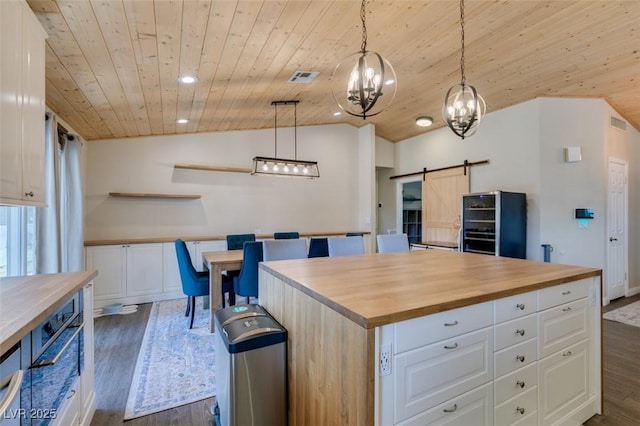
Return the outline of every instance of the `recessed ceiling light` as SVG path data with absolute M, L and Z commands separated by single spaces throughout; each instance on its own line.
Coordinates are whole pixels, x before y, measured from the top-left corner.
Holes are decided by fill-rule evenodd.
M 416 125 L 417 125 L 421 127 L 428 127 L 432 125 L 433 121 L 432 117 L 426 116 L 421 116 L 415 119 Z
M 189 75 L 185 75 L 178 78 L 178 81 L 182 83 L 189 84 L 195 83 L 197 80 L 197 78 L 193 76 Z
M 177 118 L 176 123 L 180 124 L 184 124 L 189 122 L 189 120 L 184 118 L 180 118 L 182 119 L 178 119 Z

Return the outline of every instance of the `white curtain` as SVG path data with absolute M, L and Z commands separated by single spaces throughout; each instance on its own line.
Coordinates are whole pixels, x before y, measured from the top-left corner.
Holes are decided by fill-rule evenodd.
M 45 129 L 45 194 L 46 207 L 37 208 L 36 223 L 36 274 L 78 271 L 84 269 L 83 254 L 83 221 L 80 152 L 82 143 L 78 136 L 66 134 L 59 138 L 57 120 L 53 114 L 48 114 Z

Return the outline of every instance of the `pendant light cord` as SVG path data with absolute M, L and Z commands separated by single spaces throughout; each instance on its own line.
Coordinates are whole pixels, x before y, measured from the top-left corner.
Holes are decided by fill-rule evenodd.
M 294 103 L 294 160 L 298 161 L 297 160 L 297 103 Z
M 461 58 L 460 62 L 461 74 L 461 86 L 465 86 L 466 81 L 465 72 L 465 44 L 464 21 L 464 0 L 460 0 L 460 14 L 461 36 Z
M 366 0 L 363 0 L 361 6 L 361 13 L 362 31 L 362 35 L 361 52 L 365 52 L 366 51 L 367 39 L 367 33 L 365 19 L 366 18 L 365 11 L 365 4 Z
M 274 136 L 275 144 L 275 153 L 274 157 L 277 158 L 278 158 L 277 153 L 277 105 L 279 104 L 275 103 L 274 104 L 275 111 L 274 120 L 274 128 L 275 138 Z

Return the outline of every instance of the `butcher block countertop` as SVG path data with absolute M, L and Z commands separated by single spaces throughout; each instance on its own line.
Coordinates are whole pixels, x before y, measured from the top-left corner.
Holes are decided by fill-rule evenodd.
M 97 276 L 97 271 L 84 271 L 65 273 L 36 275 L 5 278 L 0 279 L 0 355 L 9 349 L 72 296 L 76 292 Z
M 368 254 L 358 256 L 314 258 L 261 263 L 261 268 L 367 329 L 456 308 L 479 303 L 590 277 L 601 277 L 603 272 L 599 269 L 485 255 L 438 250 L 418 250 L 400 253 Z

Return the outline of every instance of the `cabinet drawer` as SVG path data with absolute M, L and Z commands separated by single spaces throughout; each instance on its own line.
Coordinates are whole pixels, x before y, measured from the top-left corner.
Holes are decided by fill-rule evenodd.
M 537 339 L 534 338 L 516 345 L 511 346 L 495 353 L 494 358 L 495 366 L 494 370 L 496 378 L 522 367 L 530 364 L 536 361 L 537 347 Z
M 556 306 L 586 297 L 588 297 L 591 279 L 585 279 L 568 283 L 539 290 L 538 295 L 538 307 L 540 311 Z
M 538 399 L 537 394 L 538 388 L 534 387 L 520 395 L 505 402 L 495 407 L 494 417 L 496 426 L 519 425 L 537 425 L 537 407 Z
M 486 328 L 394 356 L 394 422 L 399 422 L 453 398 L 493 379 L 493 366 L 492 362 L 493 334 L 491 328 Z
M 396 354 L 446 339 L 488 326 L 493 323 L 493 302 L 485 302 L 485 303 L 468 306 L 400 322 L 395 324 L 394 343 L 393 347 Z
M 552 308 L 538 314 L 538 324 L 539 358 L 542 358 L 581 340 L 588 337 L 589 328 L 588 303 L 588 299 L 585 298 L 563 305 Z
M 539 413 L 541 424 L 550 425 L 555 423 L 568 413 L 575 409 L 588 400 L 590 395 L 589 377 L 598 373 L 588 371 L 590 364 L 589 359 L 588 344 L 589 340 L 584 340 L 540 361 L 539 362 L 539 385 L 540 390 Z
M 493 387 L 491 383 L 488 383 L 419 414 L 398 424 L 404 426 L 421 426 L 434 424 L 459 425 L 490 426 L 494 424 L 493 419 L 493 400 L 492 395 Z
M 525 392 L 537 386 L 538 372 L 537 363 L 532 363 L 524 367 L 514 371 L 495 380 L 494 385 L 494 403 L 497 405 L 507 400 Z
M 496 324 L 537 312 L 537 292 L 529 292 L 500 299 L 494 301 L 495 321 Z
M 79 380 L 76 381 L 67 394 L 62 402 L 60 407 L 58 407 L 55 418 L 51 423 L 55 426 L 66 426 L 79 424 L 80 418 L 80 411 L 81 407 L 79 391 Z
M 527 316 L 499 324 L 495 328 L 494 350 L 498 351 L 507 347 L 527 340 L 537 336 L 537 316 L 533 314 Z

